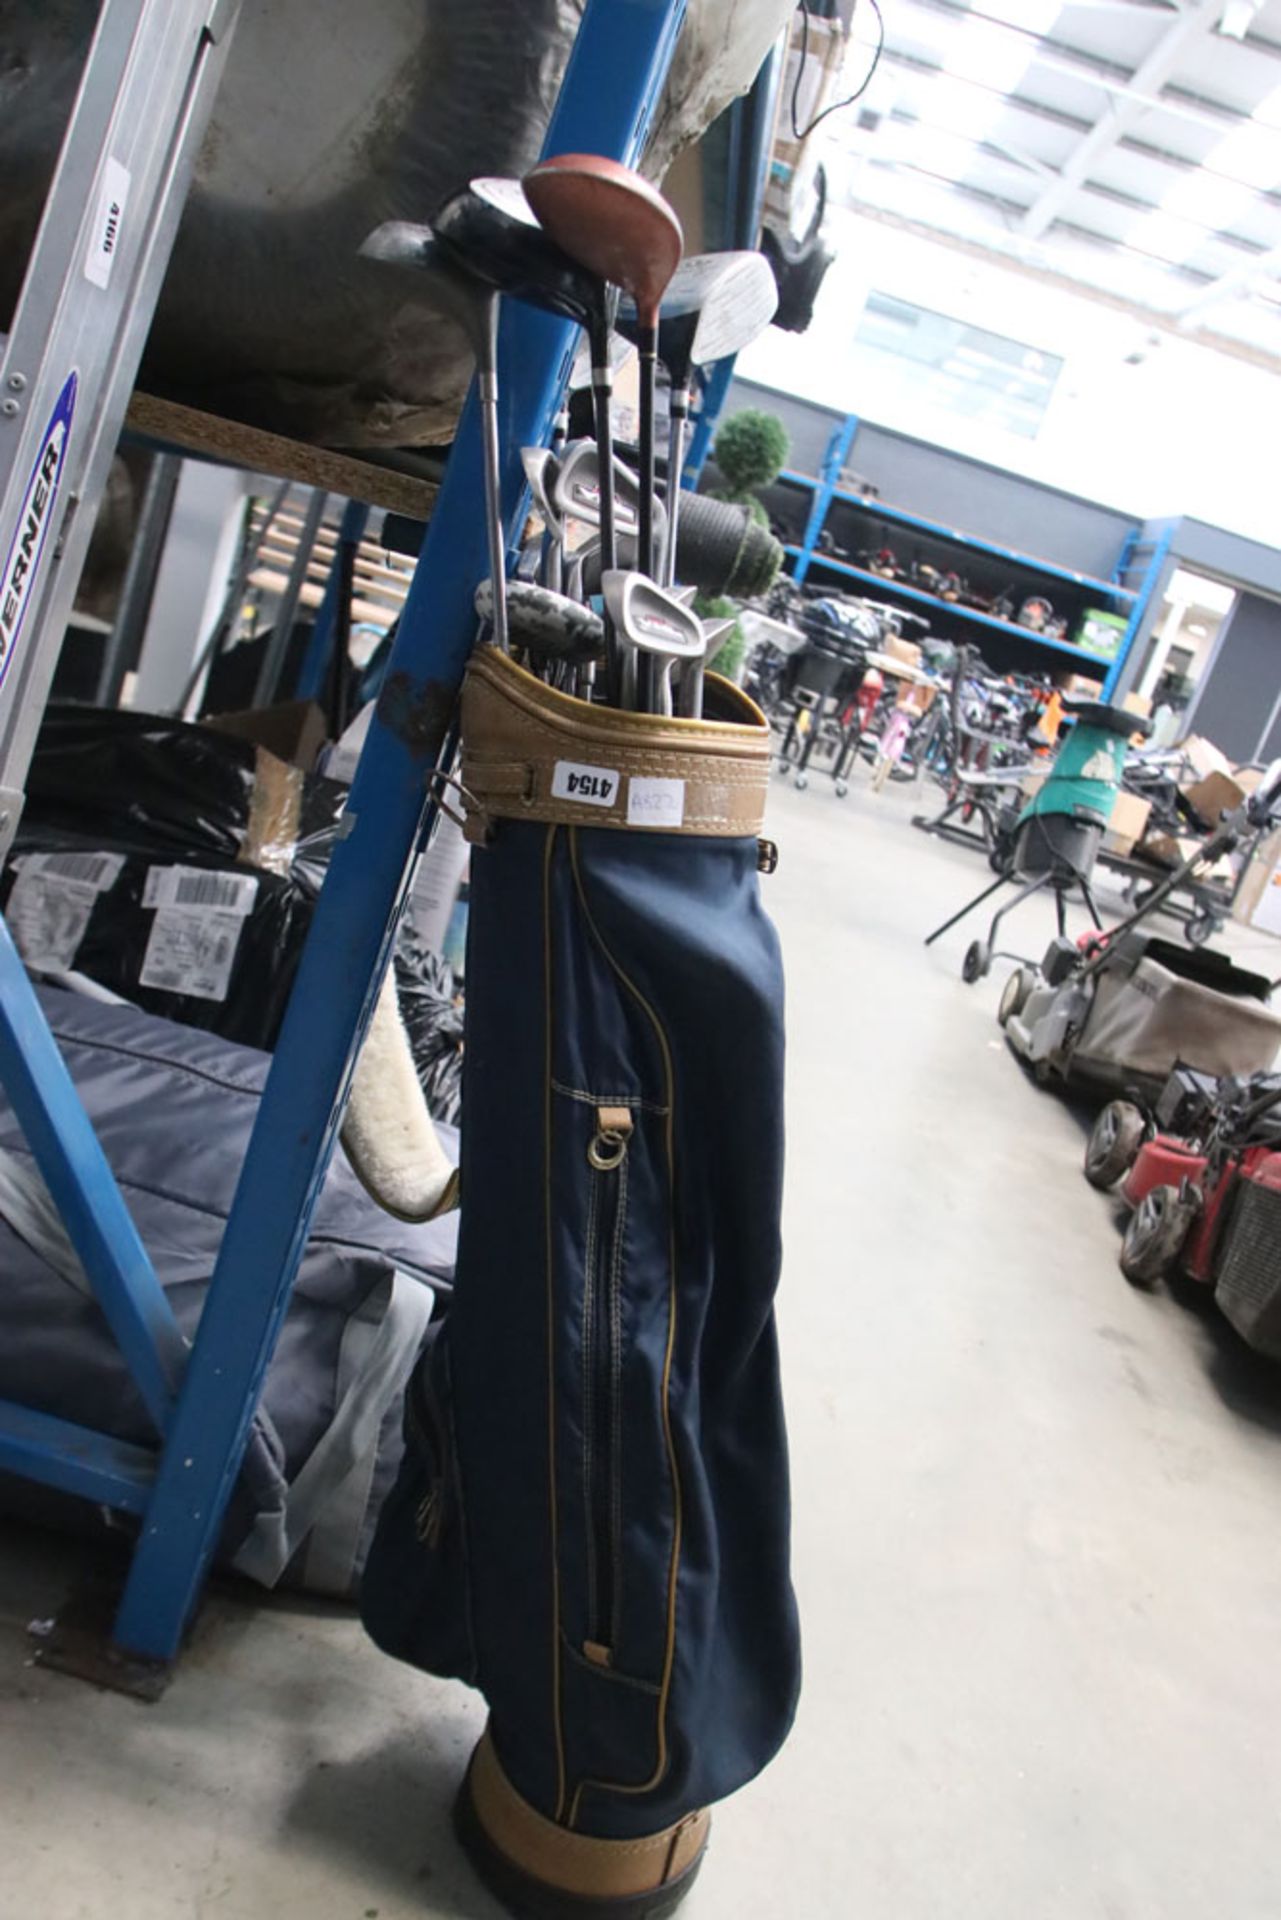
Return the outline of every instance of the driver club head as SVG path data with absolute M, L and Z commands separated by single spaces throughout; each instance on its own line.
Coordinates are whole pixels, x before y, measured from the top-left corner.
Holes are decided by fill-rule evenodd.
M 631 295 L 641 316 L 656 325 L 659 303 L 683 252 L 683 233 L 677 216 L 659 191 L 633 169 L 599 155 L 565 154 L 544 159 L 526 175 L 523 183 L 529 203 L 545 231 L 579 266 Z
M 563 251 L 537 222 L 518 180 L 482 175 L 444 203 L 430 225 L 442 252 L 459 268 L 495 290 L 586 326 L 606 312 L 609 299 L 599 279 Z
M 434 229 L 430 225 L 392 220 L 371 231 L 358 250 L 359 257 L 414 275 L 414 283 L 426 301 L 460 324 L 480 359 L 487 331 L 482 305 L 488 290 L 461 268 L 453 255 L 440 245 Z
M 705 365 L 738 352 L 759 335 L 771 321 L 777 308 L 777 284 L 766 258 L 756 251 L 730 251 L 687 256 L 680 261 L 660 304 L 658 354 L 676 388 L 687 384 L 691 367 Z M 639 329 L 636 303 L 628 296 L 621 302 L 617 322 L 618 331 L 631 340 Z

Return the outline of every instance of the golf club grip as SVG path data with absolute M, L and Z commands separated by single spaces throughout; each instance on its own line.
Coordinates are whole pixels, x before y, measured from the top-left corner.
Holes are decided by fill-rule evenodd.
M 782 566 L 783 549 L 768 531 L 753 520 L 746 508 L 687 491 L 682 498 L 677 531 L 675 575 L 678 581 L 710 596 L 724 594 L 749 599 L 768 591 Z M 629 569 L 639 565 L 637 540 L 625 533 L 618 537 L 618 566 Z M 601 556 L 591 556 L 584 567 L 584 590 L 591 595 L 600 592 Z

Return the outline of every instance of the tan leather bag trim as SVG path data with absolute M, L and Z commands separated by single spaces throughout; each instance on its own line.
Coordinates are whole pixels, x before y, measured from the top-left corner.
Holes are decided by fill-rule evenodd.
M 731 837 L 758 835 L 767 795 L 770 748 L 769 725 L 747 697 L 727 683 L 718 683 L 718 697 L 742 711 L 743 723 L 661 718 L 590 706 L 553 690 L 490 646 L 474 654 L 463 690 L 463 761 L 461 781 L 474 814 L 488 818 L 517 818 L 562 824 Z M 649 825 L 628 818 L 633 781 L 640 779 L 679 780 L 684 790 L 679 824 L 659 818 Z M 609 804 L 594 804 L 552 793 L 557 765 L 562 761 L 604 769 L 617 776 L 617 792 Z
M 695 1860 L 706 1841 L 711 1815 L 704 1809 L 659 1832 L 630 1841 L 608 1840 L 571 1832 L 536 1812 L 507 1780 L 487 1731 L 472 1757 L 469 1788 L 477 1817 L 490 1840 L 520 1871 L 549 1886 L 580 1897 L 610 1899 L 646 1893 L 683 1873 Z

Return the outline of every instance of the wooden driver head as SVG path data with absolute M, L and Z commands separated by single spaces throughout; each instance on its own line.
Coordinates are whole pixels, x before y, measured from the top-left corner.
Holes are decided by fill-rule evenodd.
M 562 250 L 587 270 L 632 295 L 642 325 L 657 326 L 660 300 L 681 259 L 684 235 L 677 216 L 661 194 L 636 171 L 601 155 L 563 154 L 541 161 L 523 180 L 526 195 L 543 228 Z

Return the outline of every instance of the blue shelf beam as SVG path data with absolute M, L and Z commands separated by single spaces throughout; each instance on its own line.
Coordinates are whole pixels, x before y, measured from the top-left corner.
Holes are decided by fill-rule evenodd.
M 959 603 L 944 601 L 937 596 L 899 581 L 793 546 L 787 546 L 784 551 L 797 562 L 795 578 L 802 578 L 799 568 L 803 560 L 810 565 L 830 570 L 890 595 L 900 595 L 931 609 L 962 619 L 1009 638 L 1025 640 L 1095 666 L 1112 667 L 1112 661 L 1091 653 L 1081 647 L 993 617 Z
M 1133 601 L 1134 594 L 1113 580 L 1106 580 L 1076 571 L 911 513 L 905 510 L 833 487 L 829 498 L 853 505 L 877 520 L 903 527 L 930 537 L 941 538 L 962 547 L 968 552 L 978 554 L 1095 592 L 1112 600 Z
M 114 1630 L 121 1645 L 154 1658 L 172 1658 L 198 1594 L 216 1542 L 337 1132 L 353 1066 L 385 970 L 413 861 L 434 819 L 428 786 L 454 718 L 458 687 L 477 630 L 472 595 L 487 568 L 478 408 L 474 388 L 466 404 L 405 608 L 338 842 L 316 907 L 175 1414 Z M 588 0 L 543 151 L 593 151 L 631 162 L 639 156 L 684 14 L 684 0 Z M 507 303 L 499 339 L 503 507 L 509 551 L 517 537 L 525 487 L 519 448 L 548 442 L 578 337 L 572 324 Z
M 103 1506 L 140 1515 L 145 1513 L 155 1473 L 156 1455 L 143 1448 L 11 1402 L 0 1402 L 0 1470 L 36 1481 Z

